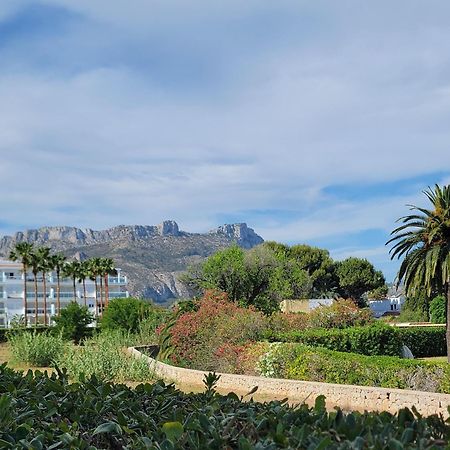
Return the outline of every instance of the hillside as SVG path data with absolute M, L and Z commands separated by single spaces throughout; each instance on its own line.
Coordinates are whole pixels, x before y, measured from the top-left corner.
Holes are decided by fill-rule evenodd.
M 60 251 L 70 258 L 74 257 L 81 259 L 97 256 L 107 256 L 113 258 L 116 264 L 129 279 L 129 290 L 131 295 L 152 299 L 157 302 L 162 303 L 173 298 L 189 296 L 189 292 L 183 284 L 178 281 L 178 275 L 191 264 L 200 261 L 220 249 L 226 248 L 235 242 L 243 248 L 250 248 L 263 242 L 263 239 L 245 224 L 227 224 L 204 234 L 181 231 L 175 221 L 166 221 L 156 226 L 122 225 L 101 231 L 62 226 L 54 227 L 45 227 L 16 233 L 12 236 L 5 236 L 0 239 L 0 257 L 7 257 L 16 242 L 25 241 L 39 245 L 45 245 L 51 247 L 53 251 Z

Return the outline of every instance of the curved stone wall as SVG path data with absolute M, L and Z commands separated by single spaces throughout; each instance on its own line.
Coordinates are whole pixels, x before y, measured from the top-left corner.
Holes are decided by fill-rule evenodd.
M 393 413 L 404 407 L 410 408 L 414 406 L 421 415 L 442 414 L 445 418 L 449 417 L 450 395 L 410 390 L 368 387 L 364 386 L 334 384 L 239 375 L 221 373 L 217 386 L 217 391 L 221 393 L 234 392 L 238 395 L 245 395 L 258 385 L 257 393 L 251 395 L 257 400 L 281 400 L 287 398 L 290 404 L 306 403 L 313 406 L 316 397 L 323 394 L 326 398 L 327 407 L 331 409 L 337 406 L 344 410 L 353 411 L 387 411 Z M 156 377 L 175 384 L 183 390 L 203 391 L 203 378 L 208 372 L 177 367 L 162 363 L 142 353 L 137 348 L 129 347 L 128 352 L 138 358 L 145 358 Z

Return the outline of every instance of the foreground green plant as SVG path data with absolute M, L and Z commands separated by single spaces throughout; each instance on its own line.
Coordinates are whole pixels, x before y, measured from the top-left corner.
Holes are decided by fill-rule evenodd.
M 304 405 L 292 407 L 283 402 L 260 403 L 251 401 L 244 402 L 233 393 L 223 396 L 214 392 L 214 376 L 207 378 L 208 391 L 198 394 L 185 394 L 161 382 L 140 385 L 134 388 L 102 382 L 95 378 L 78 383 L 69 383 L 66 374 L 60 372 L 49 377 L 45 374 L 30 372 L 24 377 L 2 365 L 0 369 L 0 448 L 35 448 L 117 449 L 121 448 L 146 449 L 278 449 L 284 448 L 313 449 L 434 449 L 445 448 L 450 437 L 450 426 L 437 416 L 425 418 L 405 408 L 396 415 L 385 413 L 344 413 L 340 409 L 327 413 L 324 397 L 318 397 L 313 408 Z
M 14 362 L 27 364 L 31 366 L 42 367 L 54 366 L 55 362 L 64 354 L 67 344 L 60 334 L 51 334 L 47 332 L 39 333 L 35 331 L 15 331 L 10 334 L 8 338 Z

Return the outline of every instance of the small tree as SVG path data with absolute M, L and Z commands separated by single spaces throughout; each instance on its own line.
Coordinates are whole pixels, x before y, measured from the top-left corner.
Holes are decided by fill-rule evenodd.
M 344 298 L 350 298 L 356 302 L 359 306 L 365 306 L 362 296 L 369 291 L 372 291 L 385 285 L 385 279 L 381 271 L 376 271 L 373 265 L 368 260 L 353 257 L 349 257 L 343 261 L 336 263 L 337 266 L 336 271 L 339 283 L 338 293 Z
M 60 316 L 54 317 L 56 324 L 54 329 L 56 333 L 61 333 L 64 339 L 68 340 L 72 340 L 76 343 L 78 343 L 84 338 L 90 335 L 90 330 L 88 327 L 94 320 L 93 316 L 85 306 L 80 306 L 76 301 L 72 301 L 67 307 L 61 310 Z
M 101 329 L 111 329 L 115 330 L 119 329 L 133 333 L 137 332 L 141 321 L 146 318 L 151 310 L 152 304 L 136 298 L 118 298 L 110 301 L 108 306 L 103 313 L 101 320 Z
M 446 322 L 446 300 L 444 296 L 441 295 L 436 297 L 431 301 L 430 306 L 430 319 L 432 323 L 445 324 Z

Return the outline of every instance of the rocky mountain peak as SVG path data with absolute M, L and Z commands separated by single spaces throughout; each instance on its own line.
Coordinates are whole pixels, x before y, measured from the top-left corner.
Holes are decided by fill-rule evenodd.
M 240 246 L 244 248 L 251 248 L 264 242 L 264 241 L 259 235 L 255 233 L 253 229 L 248 227 L 246 223 L 237 223 L 233 224 L 224 224 L 211 232 L 224 235 L 228 238 L 233 240 Z
M 157 226 L 158 232 L 161 236 L 179 236 L 179 233 L 180 234 L 178 225 L 175 221 L 171 220 L 166 220 Z

